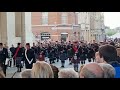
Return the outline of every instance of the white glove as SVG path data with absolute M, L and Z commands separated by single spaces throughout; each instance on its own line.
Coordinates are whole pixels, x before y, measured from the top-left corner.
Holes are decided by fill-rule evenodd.
M 10 58 L 6 58 L 5 65 L 8 65 L 9 59 Z
M 23 61 L 20 62 L 23 64 Z

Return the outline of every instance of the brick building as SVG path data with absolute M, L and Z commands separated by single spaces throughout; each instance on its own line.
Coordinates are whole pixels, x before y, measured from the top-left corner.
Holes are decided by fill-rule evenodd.
M 53 41 L 59 41 L 63 40 L 67 41 L 80 40 L 80 28 L 78 24 L 78 22 L 77 13 L 73 12 L 34 12 L 30 13 L 32 14 L 32 31 L 35 37 L 35 40 L 40 41 L 44 40 L 49 39 Z

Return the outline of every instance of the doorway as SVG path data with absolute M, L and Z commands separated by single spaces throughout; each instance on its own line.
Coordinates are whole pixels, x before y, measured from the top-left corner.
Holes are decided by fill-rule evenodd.
M 65 41 L 66 42 L 68 37 L 68 33 L 61 33 L 61 41 Z

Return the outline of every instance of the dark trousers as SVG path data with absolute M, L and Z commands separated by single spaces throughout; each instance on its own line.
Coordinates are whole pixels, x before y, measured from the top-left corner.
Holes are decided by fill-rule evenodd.
M 72 59 L 73 58 L 69 57 L 69 63 L 72 64 Z
M 65 63 L 65 61 L 61 61 L 61 66 L 64 67 Z
M 81 60 L 81 64 L 85 64 L 85 60 Z
M 50 58 L 49 60 L 51 65 L 52 64 L 52 60 L 54 59 Z
M 27 65 L 25 64 L 26 69 L 32 69 L 32 64 Z
M 22 57 L 16 57 L 16 63 L 17 71 L 20 72 L 21 72 L 22 64 L 21 63 Z
M 12 61 L 11 59 L 8 63 L 8 67 L 11 67 L 12 65 Z
M 17 60 L 13 59 L 13 65 L 16 66 L 16 61 Z
M 88 58 L 88 61 L 91 62 L 91 58 Z
M 74 63 L 74 69 L 77 73 L 78 71 L 78 63 Z
M 57 61 L 58 63 L 59 61 L 59 57 L 56 57 Z
M 0 65 L 6 77 L 6 73 L 7 65 L 4 64 L 6 63 L 0 63 Z
M 50 64 L 55 63 L 54 58 L 50 58 L 50 60 L 49 58 Z
M 93 63 L 95 60 L 95 58 L 93 58 Z

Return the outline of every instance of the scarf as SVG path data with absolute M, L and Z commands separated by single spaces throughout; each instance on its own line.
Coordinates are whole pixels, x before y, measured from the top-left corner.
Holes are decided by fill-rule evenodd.
M 21 49 L 18 47 L 14 56 L 13 57 L 15 60 L 16 58 L 16 57 L 18 53 L 18 51 Z
M 25 54 L 26 60 L 27 60 L 29 64 L 31 64 L 33 60 L 33 57 L 30 62 L 29 58 L 28 60 L 27 53 L 27 49 L 25 50 Z

